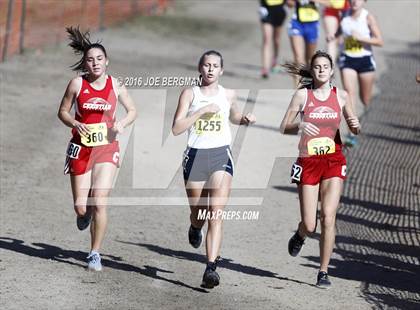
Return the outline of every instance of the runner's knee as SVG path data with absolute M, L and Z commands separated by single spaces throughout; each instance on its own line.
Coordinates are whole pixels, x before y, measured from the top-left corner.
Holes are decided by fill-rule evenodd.
M 208 220 L 208 224 L 209 228 L 217 228 L 222 226 L 223 219 L 222 216 L 222 212 L 219 212 L 215 211 L 214 216 L 213 218 L 213 216 Z
M 103 206 L 97 206 L 93 209 L 95 213 L 95 214 L 99 215 L 97 214 L 102 214 L 106 213 L 106 207 L 102 205 Z
M 109 190 L 93 190 L 92 192 L 92 196 L 91 198 L 95 206 L 103 206 L 107 204 L 108 202 Z
M 270 40 L 264 36 L 263 38 L 263 42 L 262 43 L 264 47 L 269 48 L 271 44 Z
M 324 228 L 333 228 L 335 225 L 335 216 L 329 215 L 321 215 L 320 220 L 323 229 Z

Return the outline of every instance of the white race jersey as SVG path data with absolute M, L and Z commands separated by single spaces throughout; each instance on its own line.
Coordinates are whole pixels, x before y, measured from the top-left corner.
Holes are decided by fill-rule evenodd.
M 218 105 L 220 109 L 218 113 L 215 114 L 203 115 L 189 128 L 188 135 L 188 147 L 192 148 L 203 149 L 215 148 L 231 144 L 231 134 L 229 122 L 230 111 L 231 105 L 227 98 L 225 89 L 220 84 L 218 87 L 218 93 L 214 96 L 206 96 L 202 94 L 200 87 L 196 86 L 192 87 L 193 93 L 193 100 L 189 108 L 188 115 L 191 115 L 201 108 L 205 106 L 213 103 Z
M 355 19 L 351 16 L 348 16 L 342 19 L 341 24 L 342 31 L 344 39 L 344 43 L 342 47 L 342 52 L 346 55 L 353 57 L 357 57 L 372 56 L 372 48 L 370 44 L 362 43 L 356 40 L 352 36 L 352 32 L 355 31 L 359 33 L 362 37 L 367 38 L 371 38 L 370 30 L 368 24 L 367 17 L 369 13 L 366 9 L 362 9 L 361 13 L 357 19 Z

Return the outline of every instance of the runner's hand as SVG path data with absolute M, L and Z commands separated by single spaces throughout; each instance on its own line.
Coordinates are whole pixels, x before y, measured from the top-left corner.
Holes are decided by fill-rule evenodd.
M 114 124 L 114 126 L 112 128 L 113 131 L 118 134 L 122 134 L 124 130 L 124 128 L 120 122 L 118 121 L 117 120 Z
M 86 124 L 76 121 L 73 127 L 74 128 L 75 128 L 80 136 L 87 136 L 90 132 L 90 131 Z
M 299 125 L 299 129 L 302 130 L 303 133 L 310 136 L 315 136 L 319 134 L 319 128 L 311 123 L 307 122 L 301 122 Z
M 252 124 L 256 122 L 256 118 L 252 113 L 248 113 L 242 117 L 242 121 L 244 125 L 247 125 Z
M 357 31 L 355 30 L 352 31 L 352 36 L 355 40 L 359 41 L 363 39 L 362 35 Z
M 356 128 L 360 128 L 360 124 L 358 118 L 354 116 L 355 117 L 348 117 L 346 120 L 350 128 L 351 127 Z

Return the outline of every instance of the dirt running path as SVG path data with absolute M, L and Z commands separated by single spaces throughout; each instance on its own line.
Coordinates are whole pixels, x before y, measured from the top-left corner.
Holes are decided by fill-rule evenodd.
M 237 169 L 230 210 L 259 211 L 259 219 L 254 221 L 230 220 L 224 226 L 223 260 L 220 265 L 221 286 L 211 291 L 200 289 L 200 283 L 205 261 L 204 248 L 195 251 L 189 245 L 186 236 L 189 210 L 186 206 L 179 165 L 186 138 L 170 136 L 170 125 L 180 88 L 132 88 L 131 92 L 137 103 L 140 115 L 125 153 L 125 157 L 113 195 L 116 205 L 110 208 L 110 223 L 103 250 L 104 273 L 95 274 L 84 270 L 88 247 L 88 234 L 77 232 L 68 178 L 62 175 L 63 156 L 70 133 L 56 118 L 57 108 L 67 82 L 73 75 L 67 67 L 76 61 L 65 45 L 49 48 L 43 53 L 31 52 L 0 65 L 1 167 L 0 258 L 0 303 L 6 309 L 196 309 L 207 307 L 211 309 L 371 309 L 372 305 L 401 307 L 398 300 L 392 304 L 387 302 L 392 292 L 385 290 L 386 297 L 372 302 L 372 297 L 363 290 L 376 275 L 377 269 L 361 269 L 360 272 L 372 272 L 361 277 L 342 276 L 347 257 L 338 251 L 332 256 L 338 272 L 331 271 L 335 287 L 327 292 L 314 288 L 318 250 L 317 241 L 309 240 L 299 258 L 290 258 L 286 250 L 287 242 L 298 220 L 298 205 L 296 193 L 289 183 L 288 176 L 296 146 L 296 137 L 280 137 L 277 128 L 291 95 L 291 79 L 283 74 L 274 76 L 267 81 L 259 80 L 260 32 L 257 16 L 257 4 L 251 1 L 205 1 L 179 1 L 175 10 L 167 16 L 159 18 L 141 18 L 135 22 L 97 34 L 103 41 L 111 58 L 110 72 L 124 77 L 179 76 L 196 76 L 196 63 L 199 55 L 206 49 L 218 49 L 224 54 L 226 71 L 222 81 L 226 87 L 240 89 L 240 104 L 258 115 L 258 125 L 248 129 L 235 129 L 236 139 L 233 146 Z M 378 17 L 384 32 L 386 47 L 375 54 L 382 73 L 389 69 L 383 57 L 392 57 L 392 52 L 405 51 L 408 43 L 418 40 L 420 27 L 418 19 L 419 5 L 418 1 L 369 1 L 369 5 Z M 283 35 L 282 60 L 292 58 L 285 31 Z M 169 152 L 151 152 L 163 143 Z M 163 185 L 163 189 L 143 187 L 153 182 Z M 128 141 L 128 133 L 121 140 Z M 404 80 L 409 78 L 398 72 Z

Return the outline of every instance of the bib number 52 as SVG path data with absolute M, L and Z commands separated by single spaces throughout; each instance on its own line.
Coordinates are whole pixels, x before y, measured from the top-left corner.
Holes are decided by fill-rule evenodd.
M 294 163 L 292 167 L 291 176 L 292 181 L 295 181 L 300 182 L 301 178 L 301 176 L 302 170 L 303 170 L 301 166 L 295 163 Z

